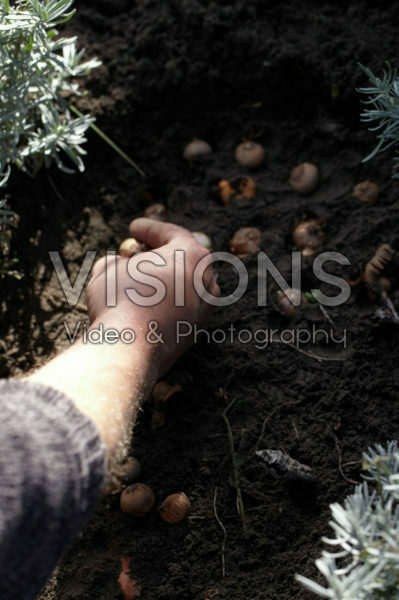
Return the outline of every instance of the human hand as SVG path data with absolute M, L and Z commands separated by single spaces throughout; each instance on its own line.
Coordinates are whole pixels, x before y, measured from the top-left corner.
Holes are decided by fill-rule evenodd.
M 165 372 L 192 342 L 192 337 L 186 337 L 178 343 L 176 332 L 176 321 L 183 321 L 192 325 L 202 326 L 208 318 L 211 307 L 199 297 L 193 283 L 193 273 L 197 265 L 209 252 L 198 243 L 189 231 L 175 225 L 141 218 L 133 221 L 129 228 L 130 235 L 147 245 L 152 251 L 141 253 L 129 259 L 117 256 L 100 259 L 94 266 L 93 275 L 88 287 L 87 296 L 88 311 L 91 322 L 120 330 L 128 328 L 134 330 L 137 336 L 134 344 L 140 346 L 143 352 L 149 355 L 154 362 L 158 377 Z M 175 263 L 178 270 L 185 262 L 185 267 L 183 280 L 185 293 L 184 306 L 176 306 L 175 290 Z M 211 266 L 205 270 L 203 278 L 204 287 L 214 296 L 219 296 L 220 292 Z M 147 338 L 150 322 L 157 322 L 156 333 L 162 335 L 163 343 L 150 343 Z M 155 289 L 154 282 L 162 293 L 162 283 L 165 287 L 166 295 L 162 300 L 153 306 L 142 306 L 147 301 L 152 304 Z M 110 294 L 115 289 L 115 306 L 109 306 Z M 143 273 L 147 276 L 156 277 L 159 283 L 154 281 L 145 283 Z M 109 286 L 116 274 L 115 288 Z M 155 342 L 156 336 L 149 337 Z M 176 250 L 182 252 L 175 256 Z

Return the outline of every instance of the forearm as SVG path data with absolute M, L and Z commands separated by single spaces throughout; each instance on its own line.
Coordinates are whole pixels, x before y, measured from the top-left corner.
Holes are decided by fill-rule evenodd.
M 98 344 L 80 339 L 69 349 L 51 361 L 47 365 L 28 377 L 30 381 L 43 383 L 63 392 L 71 399 L 77 408 L 94 422 L 107 448 L 108 458 L 112 461 L 119 460 L 127 445 L 138 409 L 147 396 L 157 377 L 155 350 L 139 333 L 134 343 L 126 343 L 119 339 L 116 343 L 103 342 Z M 116 323 L 115 319 L 99 319 L 92 324 L 89 331 L 102 324 L 105 329 L 113 328 L 120 332 L 123 328 L 123 322 Z

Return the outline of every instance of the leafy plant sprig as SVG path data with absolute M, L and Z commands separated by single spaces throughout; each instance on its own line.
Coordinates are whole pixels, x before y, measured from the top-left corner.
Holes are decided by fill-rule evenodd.
M 377 445 L 364 454 L 364 468 L 368 471 L 364 478 L 375 485 L 376 489 L 370 493 L 367 481 L 356 487 L 355 492 L 346 498 L 343 506 L 337 503 L 330 506 L 333 519 L 330 524 L 334 531 L 335 538 L 321 538 L 325 542 L 337 550 L 331 552 L 323 551 L 321 558 L 316 561 L 316 565 L 327 581 L 328 587 L 324 587 L 313 581 L 300 575 L 295 576 L 297 580 L 310 590 L 322 597 L 332 600 L 397 600 L 399 596 L 399 449 L 396 441 L 391 441 L 385 447 Z
M 86 141 L 84 133 L 94 120 L 90 115 L 73 118 L 68 106 L 68 95 L 82 95 L 76 78 L 86 74 L 102 63 L 96 59 L 82 61 L 85 50 L 76 51 L 76 37 L 66 38 L 57 37 L 56 27 L 70 19 L 76 11 L 70 10 L 73 0 L 16 0 L 12 6 L 8 0 L 0 0 L 0 172 L 2 180 L 0 185 L 4 185 L 12 165 L 33 173 L 44 163 L 47 167 L 54 160 L 58 167 L 67 173 L 74 171 L 64 163 L 63 154 L 69 158 L 73 166 L 80 171 L 85 170 L 82 158 L 85 152 L 81 145 Z
M 387 70 L 384 70 L 382 78 L 375 76 L 371 70 L 361 64 L 358 64 L 368 77 L 372 87 L 366 87 L 358 89 L 360 93 L 369 96 L 369 99 L 362 102 L 368 107 L 361 113 L 361 119 L 365 122 L 377 122 L 378 124 L 374 127 L 370 127 L 369 130 L 379 132 L 377 135 L 378 142 L 375 148 L 364 160 L 364 162 L 369 160 L 378 154 L 399 143 L 399 80 L 396 69 L 392 69 L 387 61 Z M 399 157 L 394 159 L 395 169 L 399 169 Z M 395 173 L 393 178 L 399 178 L 399 173 Z

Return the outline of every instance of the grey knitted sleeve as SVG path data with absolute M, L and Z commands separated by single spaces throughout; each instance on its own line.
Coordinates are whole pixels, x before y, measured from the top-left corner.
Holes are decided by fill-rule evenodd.
M 14 380 L 0 381 L 0 600 L 30 600 L 36 596 L 69 543 L 86 522 L 95 507 L 104 485 L 105 448 L 93 423 L 75 408 L 72 402 L 62 393 L 40 384 Z

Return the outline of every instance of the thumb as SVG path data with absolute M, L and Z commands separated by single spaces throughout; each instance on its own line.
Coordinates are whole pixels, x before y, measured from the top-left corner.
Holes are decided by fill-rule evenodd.
M 192 241 L 192 237 L 189 231 L 183 228 L 173 224 L 160 222 L 152 219 L 143 218 L 139 218 L 134 220 L 130 223 L 129 230 L 130 235 L 136 238 L 141 242 L 146 243 L 149 247 L 154 249 L 169 243 L 173 240 L 180 239 L 188 240 Z

